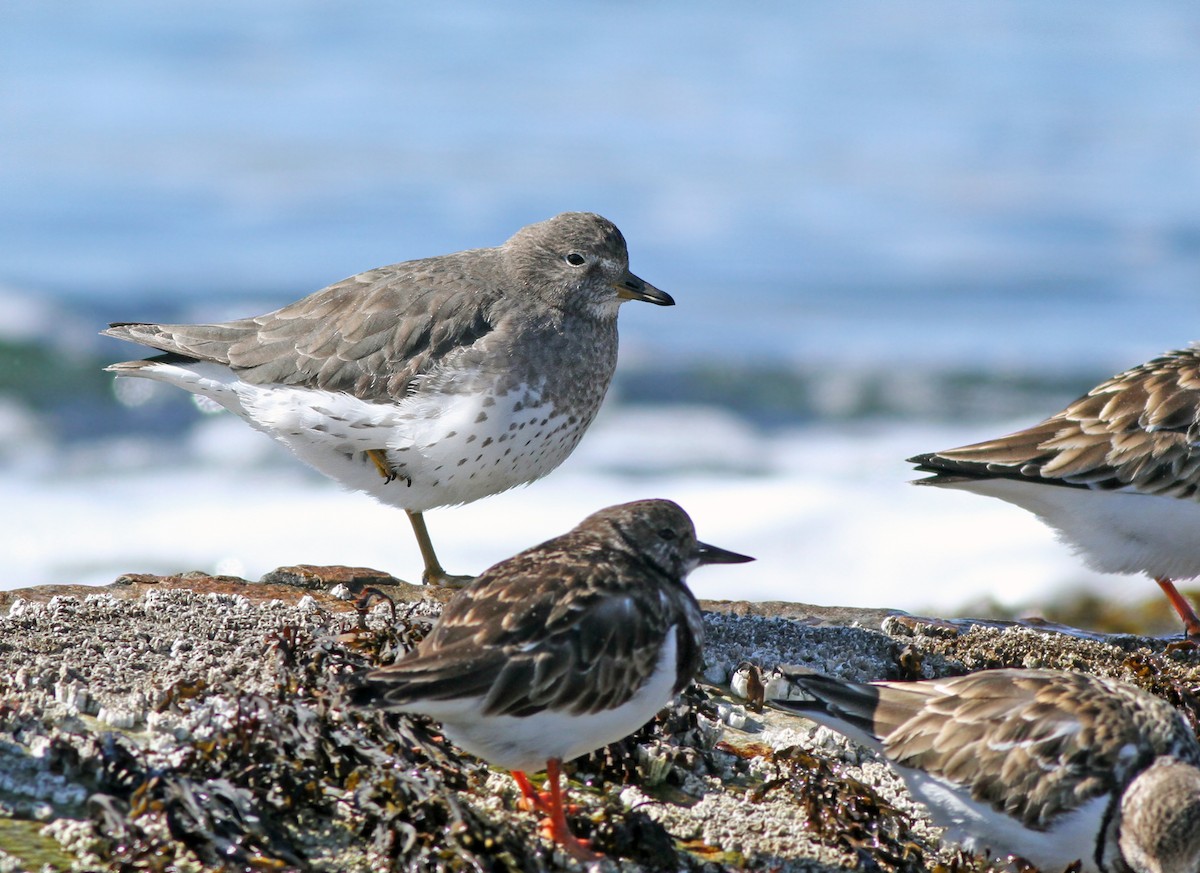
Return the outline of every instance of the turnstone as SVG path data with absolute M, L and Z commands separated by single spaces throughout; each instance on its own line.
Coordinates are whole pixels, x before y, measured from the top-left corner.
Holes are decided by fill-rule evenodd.
M 1156 580 L 1182 619 L 1189 637 L 1200 638 L 1200 616 L 1175 587 L 1174 580 L 1200 576 L 1200 348 L 1193 347 L 1164 355 L 1107 380 L 1040 424 L 994 440 L 909 458 L 919 471 L 934 474 L 916 483 L 952 488 L 1000 498 L 1030 511 L 1049 526 L 1093 568 L 1108 573 L 1145 573 Z
M 455 595 L 423 641 L 401 661 L 368 673 L 351 698 L 358 705 L 426 715 L 441 722 L 445 735 L 464 750 L 512 772 L 527 806 L 548 816 L 545 831 L 574 857 L 588 860 L 596 855 L 567 827 L 559 776 L 561 763 L 623 738 L 649 720 L 691 681 L 701 663 L 703 628 L 699 606 L 683 580 L 692 569 L 702 564 L 747 562 L 751 558 L 698 542 L 691 519 L 677 504 L 664 500 L 645 500 L 606 508 L 586 518 L 573 530 L 497 564 Z M 534 790 L 526 774 L 546 767 L 551 791 L 544 797 Z
M 407 511 L 422 553 L 426 583 L 462 583 L 471 577 L 449 577 L 435 555 L 422 513 L 435 507 L 462 504 L 530 482 L 552 471 L 571 453 L 597 412 L 617 363 L 617 308 L 627 299 L 672 306 L 673 298 L 629 272 L 626 241 L 612 222 L 591 213 L 566 213 L 522 229 L 502 245 L 386 266 L 355 275 L 272 313 L 225 323 L 199 325 L 114 323 L 104 334 L 161 350 L 165 355 L 109 366 L 115 374 L 155 379 L 211 399 L 288 447 L 298 458 L 346 486 Z
M 1017 855 L 1046 871 L 1058 871 L 1078 861 L 1083 871 L 1137 871 L 1141 873 L 1194 873 L 1200 869 L 1200 745 L 1180 714 L 1164 701 L 1124 682 L 1076 673 L 1011 669 L 983 671 L 959 677 L 911 682 L 852 683 L 798 668 L 787 668 L 789 682 L 814 700 L 775 700 L 776 705 L 795 710 L 882 754 L 951 839 L 970 851 Z

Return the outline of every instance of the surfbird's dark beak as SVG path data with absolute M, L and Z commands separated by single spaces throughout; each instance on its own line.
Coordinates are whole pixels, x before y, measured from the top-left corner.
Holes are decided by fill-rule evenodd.
M 754 558 L 706 544 L 697 542 L 697 557 L 699 565 L 726 563 L 743 563 L 755 560 Z
M 619 282 L 613 283 L 621 300 L 635 300 L 653 303 L 662 306 L 670 306 L 675 304 L 674 299 L 667 293 L 646 282 L 627 270 L 625 274 Z

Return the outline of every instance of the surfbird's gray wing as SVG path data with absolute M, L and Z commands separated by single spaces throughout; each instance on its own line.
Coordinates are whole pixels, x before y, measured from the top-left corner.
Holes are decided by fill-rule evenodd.
M 493 311 L 502 294 L 486 281 L 464 282 L 472 274 L 484 273 L 489 250 L 479 250 L 377 268 L 346 279 L 287 306 L 263 315 L 213 325 L 117 323 L 103 333 L 186 358 L 228 365 L 246 382 L 344 391 L 365 400 L 382 401 L 403 397 L 415 378 L 454 351 L 474 345 L 494 330 L 499 313 Z

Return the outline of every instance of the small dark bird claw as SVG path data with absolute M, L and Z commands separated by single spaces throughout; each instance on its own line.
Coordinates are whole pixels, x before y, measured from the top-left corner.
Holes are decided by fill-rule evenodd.
M 389 483 L 397 478 L 397 474 L 392 469 L 388 461 L 385 451 L 380 449 L 370 449 L 365 451 L 365 456 L 372 461 L 377 470 L 384 479 L 385 483 Z

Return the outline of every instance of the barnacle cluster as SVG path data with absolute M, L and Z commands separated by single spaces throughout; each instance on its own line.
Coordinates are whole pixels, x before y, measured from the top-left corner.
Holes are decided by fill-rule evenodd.
M 256 649 L 269 682 L 217 682 L 196 675 L 171 682 L 135 720 L 138 731 L 117 729 L 78 709 L 82 696 L 74 696 L 62 721 L 50 727 L 33 707 L 0 706 L 0 734 L 45 784 L 43 808 L 8 806 L 10 816 L 57 819 L 51 830 L 87 868 L 110 870 L 379 870 L 538 869 L 528 850 L 528 837 L 506 821 L 485 819 L 464 796 L 487 770 L 459 753 L 427 723 L 344 707 L 345 677 L 406 649 L 429 628 L 427 618 L 411 615 L 373 621 L 368 629 L 358 617 L 338 618 L 328 630 L 284 622 L 258 637 Z M 45 607 L 28 610 L 35 624 L 48 617 Z

